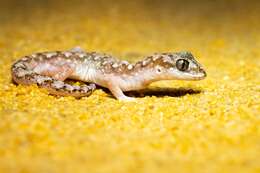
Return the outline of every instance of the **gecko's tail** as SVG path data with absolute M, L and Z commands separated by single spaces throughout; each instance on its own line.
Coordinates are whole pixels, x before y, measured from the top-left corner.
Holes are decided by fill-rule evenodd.
M 32 70 L 24 63 L 21 61 L 16 61 L 18 62 L 14 63 L 11 69 L 12 77 L 13 81 L 18 84 L 28 85 L 33 84 L 37 84 L 39 87 L 46 88 L 50 94 L 54 95 L 63 96 L 72 96 L 78 98 L 85 96 L 89 96 L 96 88 L 95 84 L 83 85 L 79 86 L 75 85 L 72 85 L 68 83 L 63 81 L 57 80 L 48 76 L 41 75 L 36 73 Z

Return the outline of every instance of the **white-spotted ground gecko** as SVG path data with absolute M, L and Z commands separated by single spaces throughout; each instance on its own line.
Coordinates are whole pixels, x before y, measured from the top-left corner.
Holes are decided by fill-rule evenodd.
M 126 61 L 119 60 L 109 55 L 92 52 L 86 52 L 79 47 L 77 47 L 67 51 L 59 51 L 38 53 L 23 57 L 12 65 L 11 71 L 14 82 L 27 85 L 31 84 L 35 84 L 48 90 L 50 94 L 65 96 L 81 97 L 90 95 L 96 88 L 96 84 L 108 88 L 115 97 L 120 100 L 131 100 L 135 99 L 124 95 L 123 91 L 127 91 L 143 89 L 153 82 L 161 80 L 200 80 L 206 78 L 206 73 L 202 66 L 196 61 L 192 54 L 188 52 L 170 53 L 156 53 L 145 58 L 145 59 L 132 64 Z M 69 78 L 91 83 L 88 85 L 83 85 L 79 86 L 69 84 L 64 80 Z

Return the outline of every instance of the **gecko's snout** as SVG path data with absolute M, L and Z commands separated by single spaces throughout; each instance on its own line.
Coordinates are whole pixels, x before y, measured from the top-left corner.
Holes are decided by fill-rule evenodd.
M 204 71 L 204 67 L 203 69 L 200 65 L 195 71 L 195 68 L 193 72 L 190 73 L 194 75 L 191 76 L 193 76 L 191 80 L 201 80 L 206 78 L 207 74 L 205 70 Z
M 199 68 L 199 75 L 201 76 L 200 79 L 203 79 L 207 77 L 207 73 L 206 72 L 203 68 Z
M 207 76 L 207 74 L 205 70 L 203 69 L 201 69 L 201 71 L 203 74 L 203 78 L 206 78 Z

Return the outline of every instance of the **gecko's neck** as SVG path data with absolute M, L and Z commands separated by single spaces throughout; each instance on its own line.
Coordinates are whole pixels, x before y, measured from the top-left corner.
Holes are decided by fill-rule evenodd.
M 148 57 L 141 61 L 136 62 L 138 63 L 132 64 L 133 66 L 134 67 L 130 70 L 125 71 L 122 75 L 127 77 L 123 78 L 131 85 L 133 86 L 134 85 L 138 88 L 146 87 L 148 85 L 153 82 L 155 82 L 161 80 L 162 80 L 162 78 L 156 71 L 155 67 L 156 65 L 152 59 Z
M 154 82 L 161 80 L 158 76 L 153 69 L 144 69 L 140 70 L 136 75 L 134 75 L 133 79 L 134 77 L 135 81 L 142 83 L 142 85 L 146 86 Z

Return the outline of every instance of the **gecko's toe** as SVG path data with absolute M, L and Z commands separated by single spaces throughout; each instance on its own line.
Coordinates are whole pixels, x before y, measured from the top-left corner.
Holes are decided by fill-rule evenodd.
M 136 98 L 130 97 L 125 96 L 125 97 L 118 98 L 119 101 L 129 102 L 133 102 L 136 101 Z

